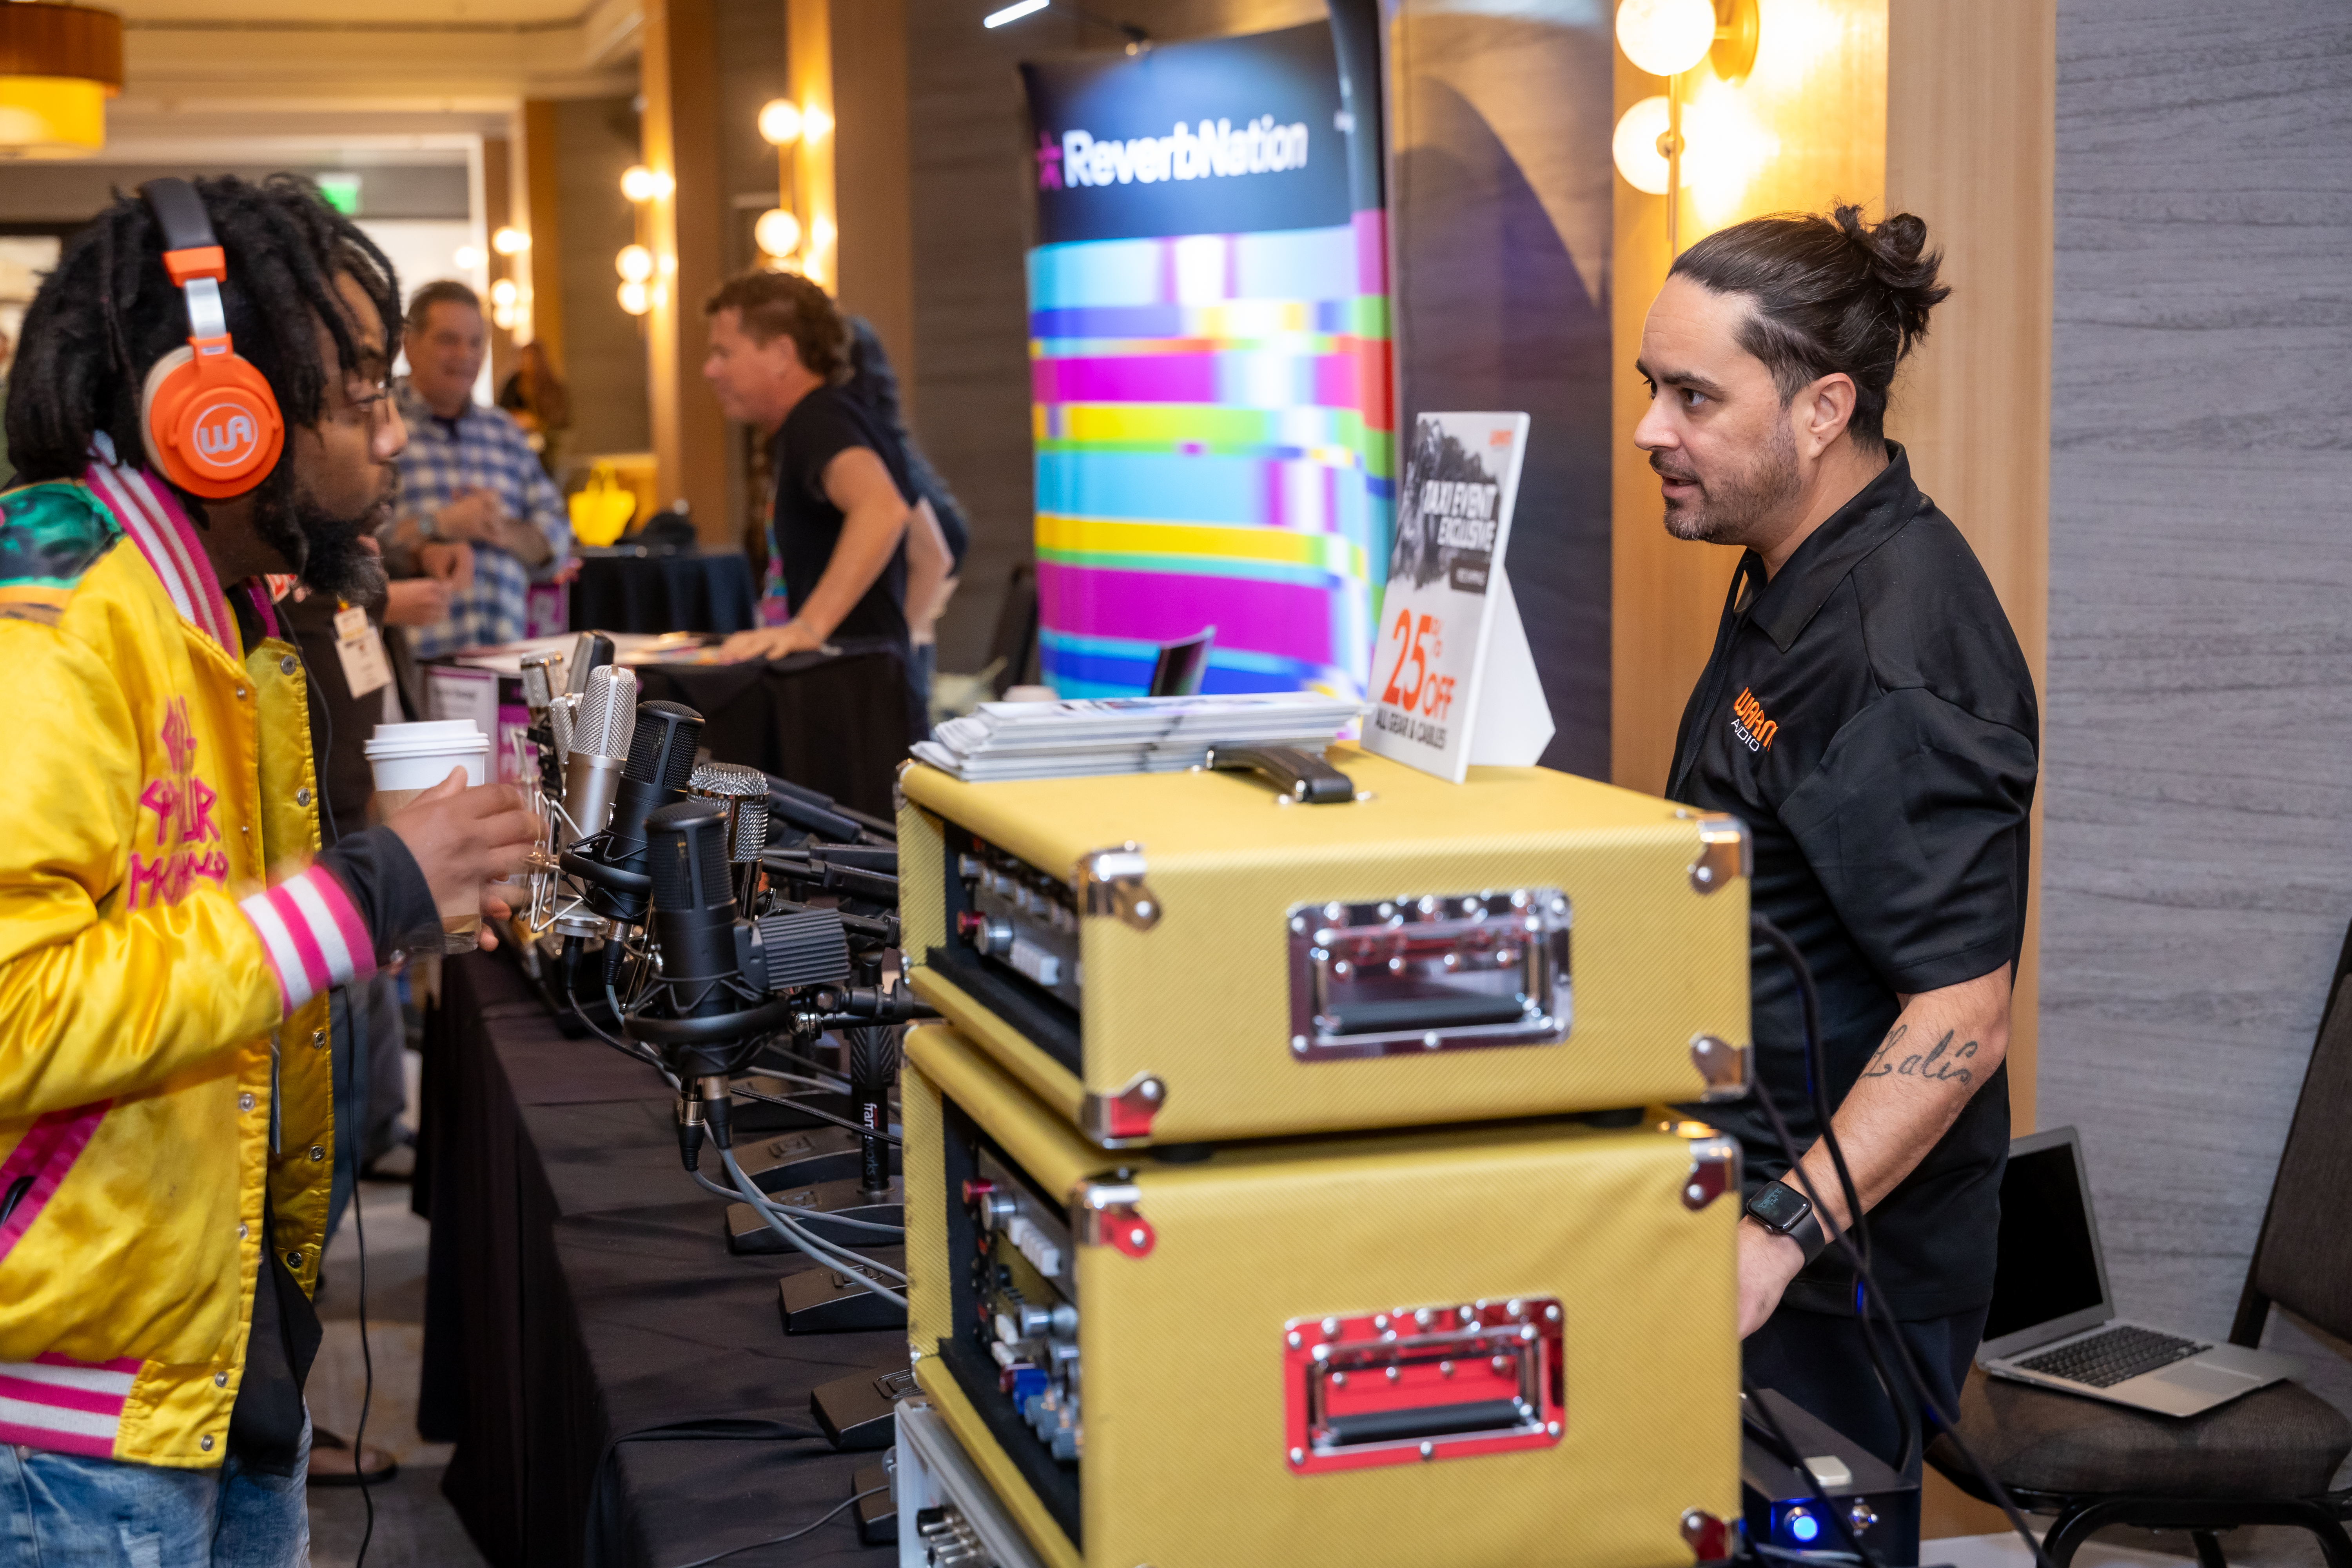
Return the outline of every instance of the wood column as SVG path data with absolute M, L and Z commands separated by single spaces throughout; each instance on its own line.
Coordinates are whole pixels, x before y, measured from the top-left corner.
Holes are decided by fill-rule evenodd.
M 830 291 L 838 289 L 839 223 L 835 192 L 835 139 L 837 132 L 835 100 L 832 0 L 787 0 L 787 60 L 792 100 L 802 108 L 803 132 L 792 148 L 796 207 L 803 233 L 800 254 L 803 274 Z
M 483 144 L 484 232 L 486 239 L 495 235 L 501 226 L 515 225 L 513 145 L 508 138 L 484 138 Z M 491 301 L 486 298 L 483 304 L 489 353 L 490 383 L 494 398 L 516 366 L 517 335 L 496 325 Z M 487 266 L 493 290 L 501 280 L 514 280 L 520 288 L 519 271 L 527 262 L 527 256 L 506 257 L 490 245 L 487 251 Z
M 521 256 L 521 278 L 530 293 L 533 341 L 540 343 L 560 379 L 565 374 L 562 294 L 560 261 L 562 247 L 554 102 L 543 99 L 525 101 L 521 114 L 522 134 L 520 154 L 514 162 L 523 174 L 522 226 L 532 237 L 532 247 Z
M 641 44 L 642 151 L 645 166 L 672 180 L 672 191 L 645 203 L 643 229 L 656 262 L 651 307 L 646 317 L 650 422 L 656 456 L 657 500 L 665 507 L 683 498 L 703 547 L 728 550 L 738 542 L 728 515 L 725 426 L 699 375 L 705 336 L 701 306 L 720 281 L 726 194 L 721 187 L 718 116 L 720 96 L 711 0 L 647 0 Z
M 1954 292 L 1933 314 L 1927 337 L 1899 374 L 1889 413 L 1889 434 L 1906 445 L 1918 484 L 1960 527 L 1998 592 L 2042 698 L 2046 772 L 2049 491 L 2053 292 L 2056 0 L 1978 0 L 1962 6 L 1934 0 L 1889 0 L 1885 210 L 1916 213 L 1945 256 L 1941 276 Z M 2012 1127 L 2021 1133 L 2036 1126 L 2041 864 L 2044 790 L 2038 791 L 2033 819 L 2032 899 L 2014 998 L 2009 1057 Z M 2006 1519 L 1930 1472 L 1922 1499 L 1926 1537 L 2006 1531 Z
M 831 0 L 830 31 L 834 100 L 838 119 L 834 156 L 839 231 L 836 295 L 845 310 L 872 322 L 891 359 L 910 421 L 914 411 L 915 363 L 910 141 L 908 121 L 906 0 Z

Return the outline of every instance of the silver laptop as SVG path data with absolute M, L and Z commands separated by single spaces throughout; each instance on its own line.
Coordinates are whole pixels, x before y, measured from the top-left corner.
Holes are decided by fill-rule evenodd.
M 1993 1300 L 1977 1361 L 1988 1373 L 2167 1415 L 2192 1415 L 2303 1370 L 2294 1358 L 2165 1331 L 2116 1318 L 2093 1213 L 2078 1133 L 2071 1125 L 2013 1140 L 2001 1188 L 1998 1268 Z

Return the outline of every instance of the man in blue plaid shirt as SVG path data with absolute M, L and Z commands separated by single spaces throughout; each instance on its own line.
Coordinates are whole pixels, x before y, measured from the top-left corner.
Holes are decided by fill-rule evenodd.
M 565 505 L 520 427 L 502 411 L 473 403 L 472 391 L 487 351 L 486 327 L 477 295 L 463 283 L 445 280 L 427 284 L 413 296 L 404 323 L 404 344 L 410 369 L 394 391 L 411 441 L 397 461 L 400 493 L 384 542 L 388 566 L 396 576 L 421 571 L 446 577 L 450 586 L 448 615 L 437 624 L 409 629 L 412 651 L 419 659 L 522 638 L 526 631 L 526 599 L 532 580 L 565 582 L 576 568 Z

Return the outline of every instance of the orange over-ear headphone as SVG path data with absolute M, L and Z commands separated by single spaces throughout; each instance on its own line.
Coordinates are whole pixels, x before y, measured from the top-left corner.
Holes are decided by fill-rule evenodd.
M 254 489 L 274 468 L 283 446 L 283 422 L 276 397 L 266 378 L 233 350 L 219 288 L 226 276 L 226 260 L 200 197 L 184 179 L 164 178 L 147 182 L 142 192 L 164 235 L 164 267 L 184 297 L 191 330 L 187 346 L 163 356 L 147 374 L 142 401 L 142 426 L 148 459 L 172 484 L 198 496 L 218 500 Z

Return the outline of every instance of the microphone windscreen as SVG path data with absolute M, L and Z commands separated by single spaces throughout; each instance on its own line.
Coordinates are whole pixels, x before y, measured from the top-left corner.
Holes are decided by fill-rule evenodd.
M 615 761 L 627 757 L 637 720 L 637 679 L 635 671 L 624 666 L 604 666 L 591 672 L 573 727 L 573 750 Z

